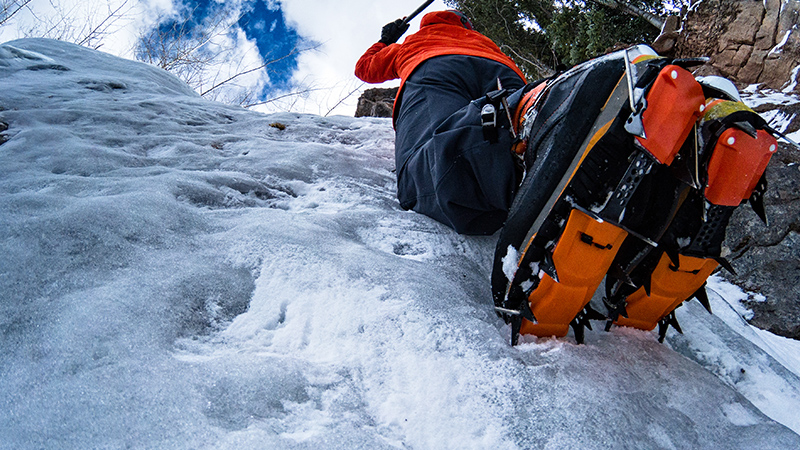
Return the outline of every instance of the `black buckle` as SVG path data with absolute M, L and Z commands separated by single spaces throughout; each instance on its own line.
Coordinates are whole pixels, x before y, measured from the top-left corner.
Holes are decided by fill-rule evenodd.
M 481 110 L 481 120 L 484 140 L 494 143 L 498 142 L 497 111 L 495 105 L 491 103 L 486 103 Z

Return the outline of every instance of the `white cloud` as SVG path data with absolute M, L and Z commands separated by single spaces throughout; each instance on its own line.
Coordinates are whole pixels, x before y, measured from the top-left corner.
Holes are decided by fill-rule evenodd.
M 204 85 L 203 90 L 212 88 L 216 84 L 236 76 L 235 80 L 224 83 L 218 95 L 212 95 L 207 98 L 234 103 L 243 96 L 253 92 L 259 92 L 269 80 L 267 72 L 262 70 L 246 73 L 249 69 L 260 67 L 263 63 L 255 41 L 247 38 L 246 33 L 240 28 L 236 28 L 234 34 L 221 34 L 213 37 L 211 45 L 219 49 L 217 53 L 221 56 L 208 70 L 209 77 Z M 251 102 L 257 100 L 251 98 Z
M 363 84 L 353 74 L 356 61 L 367 48 L 379 39 L 382 26 L 395 19 L 404 17 L 420 6 L 423 0 L 396 0 L 389 2 L 377 2 L 373 0 L 341 0 L 336 2 L 317 0 L 281 0 L 288 25 L 295 28 L 299 35 L 321 44 L 318 48 L 302 53 L 298 60 L 298 69 L 293 78 L 299 85 L 311 90 L 307 95 L 290 98 L 291 104 L 277 103 L 271 106 L 272 110 L 291 108 L 295 111 L 325 114 L 335 106 L 332 114 L 353 115 L 359 92 L 372 86 Z M 13 25 L 0 28 L 0 43 L 25 36 L 36 22 L 43 19 L 58 20 L 60 13 L 52 5 L 76 18 L 75 24 L 99 23 L 111 11 L 124 4 L 125 18 L 115 22 L 104 39 L 101 50 L 122 57 L 133 58 L 133 48 L 139 35 L 156 24 L 158 19 L 175 11 L 174 0 L 51 0 L 34 0 L 30 5 L 35 17 L 27 11 L 20 13 Z M 240 33 L 236 39 L 225 44 L 237 44 L 231 64 L 241 67 L 256 67 L 260 57 L 256 47 Z M 408 34 L 415 32 L 424 13 L 447 8 L 442 0 L 437 0 L 412 21 Z M 251 76 L 246 80 L 262 87 L 267 78 L 265 74 Z M 382 86 L 397 86 L 399 82 L 393 81 Z
M 283 7 L 287 21 L 297 29 L 300 34 L 323 44 L 317 51 L 303 53 L 300 57 L 295 79 L 324 89 L 316 92 L 305 102 L 307 112 L 324 114 L 344 96 L 362 83 L 353 76 L 355 64 L 363 52 L 380 38 L 381 27 L 390 21 L 407 16 L 424 2 L 420 0 L 398 0 L 390 2 L 376 2 L 372 0 L 351 0 L 335 2 L 324 2 L 317 0 L 283 0 Z M 335 109 L 332 114 L 350 115 L 354 113 L 358 95 L 354 94 Z M 418 30 L 420 20 L 425 12 L 447 9 L 442 0 L 437 0 L 413 20 L 408 34 Z M 386 86 L 397 86 L 399 82 L 387 82 Z M 361 90 L 374 86 L 364 85 Z
M 12 22 L 0 28 L 0 42 L 26 37 L 49 37 L 72 41 L 96 28 L 105 30 L 100 49 L 108 53 L 132 59 L 134 44 L 141 31 L 150 27 L 155 23 L 158 16 L 173 11 L 172 0 L 33 0 L 10 21 Z M 106 20 L 114 13 L 122 16 L 115 20 Z

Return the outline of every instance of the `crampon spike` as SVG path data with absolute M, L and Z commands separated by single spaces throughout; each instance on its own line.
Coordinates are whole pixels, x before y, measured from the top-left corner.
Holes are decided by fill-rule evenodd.
M 523 320 L 524 319 L 536 324 L 536 320 L 527 302 L 527 301 L 521 304 L 518 311 L 515 309 L 511 309 L 495 307 L 495 309 L 506 321 L 506 323 L 510 323 L 512 328 L 511 339 L 511 345 L 513 346 L 517 344 Z
M 712 313 L 711 309 L 708 295 L 706 289 L 706 283 L 702 283 L 704 284 L 694 293 L 692 295 L 689 299 L 693 298 L 697 299 L 700 304 L 710 313 Z
M 753 125 L 748 122 L 744 121 L 736 121 L 732 125 L 748 134 L 753 138 L 757 138 L 758 131 Z
M 643 281 L 642 286 L 644 289 L 647 296 L 651 296 L 652 284 L 652 279 L 649 275 L 645 277 Z
M 603 314 L 591 307 L 591 305 L 587 304 L 584 310 L 585 311 L 585 315 L 588 320 L 604 320 L 608 318 Z M 593 330 L 589 324 L 588 329 Z
M 592 330 L 592 328 L 590 320 L 601 320 L 606 319 L 606 316 L 593 309 L 588 303 L 585 308 L 569 323 L 573 330 L 577 344 L 584 344 L 584 329 Z
M 521 317 L 528 320 L 533 323 L 537 323 L 537 321 L 534 315 L 531 310 L 529 305 L 527 301 L 524 301 L 520 308 L 520 313 Z
M 663 343 L 664 340 L 669 326 L 666 322 L 660 321 L 659 320 L 658 327 L 658 335 L 659 335 L 658 339 L 659 343 Z
M 677 246 L 667 245 L 664 251 L 669 258 L 676 271 L 680 266 L 680 262 L 679 251 Z
M 608 310 L 607 316 L 608 320 L 605 326 L 605 331 L 610 331 L 613 324 L 620 316 L 628 318 L 628 315 L 626 307 L 626 303 L 624 299 L 621 300 L 617 303 L 611 303 L 608 298 L 604 298 L 604 303 Z
M 569 325 L 573 330 L 576 341 L 579 345 L 584 343 L 584 329 L 587 325 L 578 317 L 572 320 Z
M 556 283 L 560 282 L 553 257 L 549 252 L 546 252 L 543 261 L 539 264 L 540 269 L 552 278 Z
M 630 286 L 636 286 L 636 285 L 629 275 L 625 271 L 622 267 L 618 262 L 614 262 L 611 266 L 608 272 L 608 276 L 614 280 L 618 280 Z M 602 313 L 597 312 L 598 315 Z
M 753 210 L 764 223 L 767 227 L 769 224 L 765 209 L 764 200 L 764 195 L 767 189 L 767 181 L 765 173 L 760 179 L 753 191 L 749 199 L 749 202 Z
M 521 326 L 522 322 L 522 318 L 518 316 L 511 318 L 511 328 L 512 326 L 511 335 L 511 346 L 517 345 L 519 339 Z
M 731 274 L 733 275 L 737 275 L 737 274 L 735 270 L 729 261 L 725 258 L 720 256 L 720 257 L 713 258 L 717 263 L 725 269 Z
M 672 312 L 663 318 L 658 322 L 659 333 L 658 342 L 663 343 L 667 332 L 670 326 L 674 328 L 681 334 L 683 334 L 682 330 L 676 318 L 674 310 Z
M 696 161 L 695 152 L 691 152 L 687 157 L 674 161 L 671 166 L 675 177 L 686 185 L 694 187 L 695 189 L 699 189 L 700 184 L 697 179 L 698 178 L 695 173 Z

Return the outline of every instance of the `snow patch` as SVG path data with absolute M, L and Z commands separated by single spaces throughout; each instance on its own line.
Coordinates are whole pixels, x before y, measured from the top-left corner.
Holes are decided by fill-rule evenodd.
M 767 122 L 770 126 L 781 132 L 785 132 L 790 124 L 791 124 L 796 115 L 797 114 L 790 114 L 780 110 L 772 110 L 760 114 Z
M 732 309 L 738 316 L 745 320 L 751 319 L 753 315 L 753 311 L 746 306 L 745 302 L 752 301 L 764 301 L 764 296 L 760 294 L 747 293 L 738 286 L 728 282 L 717 276 L 711 276 L 707 282 L 707 290 L 715 293 L 726 300 L 725 303 L 727 307 Z M 732 318 L 727 315 L 728 310 L 718 312 L 718 314 L 729 319 Z
M 800 103 L 800 99 L 794 94 L 765 89 L 760 89 L 759 85 L 754 85 L 750 85 L 741 91 L 743 102 L 751 108 L 757 108 L 763 105 L 771 104 L 781 106 L 789 106 Z
M 724 414 L 734 425 L 741 426 L 751 426 L 759 424 L 757 418 L 740 404 L 736 403 L 729 403 L 721 406 Z
M 679 308 L 676 312 L 686 335 L 671 334 L 670 345 L 685 353 L 685 346 L 691 349 L 691 357 L 696 360 L 738 391 L 765 414 L 795 431 L 800 433 L 800 417 L 795 414 L 796 405 L 800 403 L 800 360 L 797 356 L 800 349 L 800 342 L 776 336 L 766 331 L 750 326 L 745 319 L 753 313 L 741 303 L 753 299 L 761 301 L 762 297 L 746 293 L 742 289 L 723 280 L 716 275 L 708 279 L 708 289 L 713 315 L 702 314 L 703 308 L 694 302 L 687 303 L 685 308 Z M 724 334 L 716 335 L 712 328 L 719 327 L 723 322 L 728 328 Z M 733 342 L 736 335 L 747 340 L 740 343 Z
M 519 253 L 513 246 L 509 245 L 507 249 L 506 255 L 502 259 L 502 270 L 506 277 L 509 282 L 513 281 L 514 277 L 518 268 L 519 259 L 520 257 Z
M 796 29 L 797 25 L 795 25 L 784 33 L 780 41 L 772 48 L 768 54 L 768 57 L 775 56 L 782 52 L 782 49 L 788 41 L 788 40 L 791 35 Z
M 7 45 L 0 46 L 0 64 L 7 67 L 15 62 L 22 63 L 27 61 L 44 62 L 54 63 L 53 59 L 37 52 L 18 48 L 14 46 L 6 44 Z
M 517 20 L 523 27 L 526 31 L 533 32 L 542 32 L 543 30 L 536 20 L 530 17 L 520 14 L 519 15 Z
M 800 72 L 800 64 L 794 68 L 792 70 L 789 81 L 788 81 L 786 86 L 781 91 L 785 93 L 789 93 L 794 91 L 798 83 L 798 75 Z

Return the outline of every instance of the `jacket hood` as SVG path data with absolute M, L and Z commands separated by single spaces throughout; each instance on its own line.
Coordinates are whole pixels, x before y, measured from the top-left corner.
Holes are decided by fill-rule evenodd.
M 462 28 L 472 29 L 471 25 L 465 16 L 451 10 L 447 10 L 443 11 L 436 11 L 428 13 L 422 18 L 420 26 L 422 28 L 431 25 L 443 24 L 455 26 Z M 462 17 L 470 25 L 468 26 L 462 21 Z

